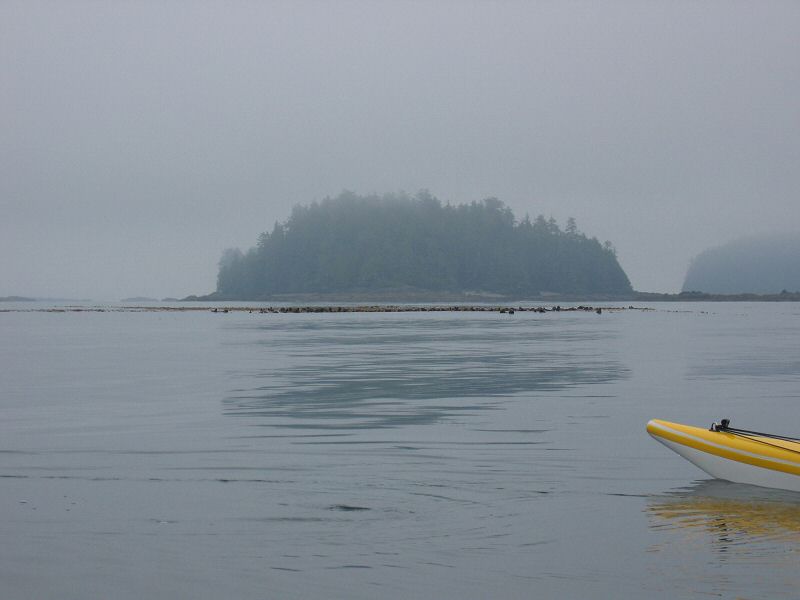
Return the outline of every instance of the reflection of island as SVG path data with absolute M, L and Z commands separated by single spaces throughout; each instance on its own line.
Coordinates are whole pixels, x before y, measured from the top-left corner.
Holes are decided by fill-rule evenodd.
M 628 376 L 629 370 L 610 353 L 589 351 L 584 343 L 595 335 L 548 328 L 524 326 L 481 328 L 482 320 L 392 320 L 378 329 L 372 320 L 344 320 L 340 319 L 269 321 L 254 324 L 253 353 L 267 347 L 278 359 L 265 361 L 237 378 L 236 390 L 225 400 L 226 414 L 273 427 L 353 430 L 402 427 L 429 423 L 493 408 L 501 398 L 537 392 L 549 393 L 570 388 L 612 383 Z
M 646 511 L 651 520 L 651 528 L 679 530 L 691 535 L 699 533 L 709 534 L 714 545 L 720 552 L 729 552 L 736 546 L 742 546 L 743 552 L 750 552 L 757 543 L 783 543 L 800 544 L 800 494 L 725 482 L 718 480 L 707 480 L 669 495 L 650 498 Z

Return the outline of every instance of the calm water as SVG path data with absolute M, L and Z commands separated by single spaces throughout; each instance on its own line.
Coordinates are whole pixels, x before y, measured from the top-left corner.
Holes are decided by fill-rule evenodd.
M 652 416 L 701 425 L 730 416 L 735 426 L 800 434 L 800 305 L 740 304 L 654 304 L 649 311 L 506 315 L 474 313 L 343 314 L 213 314 L 209 312 L 0 313 L 0 596 L 4 598 L 432 598 L 691 597 L 794 598 L 800 585 L 800 495 L 713 481 L 648 437 L 643 426 Z

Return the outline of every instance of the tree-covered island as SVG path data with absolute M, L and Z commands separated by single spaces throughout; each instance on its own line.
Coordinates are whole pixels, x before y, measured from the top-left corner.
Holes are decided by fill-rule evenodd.
M 411 197 L 401 194 L 361 196 L 346 191 L 337 197 L 294 208 L 288 220 L 260 235 L 257 245 L 244 253 L 237 249 L 227 249 L 220 260 L 216 292 L 204 299 L 234 300 L 260 300 L 283 296 L 313 294 L 337 295 L 383 293 L 411 296 L 415 293 L 496 295 L 521 298 L 551 294 L 620 297 L 632 293 L 630 281 L 618 262 L 612 245 L 590 238 L 578 230 L 574 219 L 569 219 L 563 231 L 553 219 L 525 217 L 518 221 L 510 209 L 495 198 L 465 204 L 445 205 L 425 191 Z

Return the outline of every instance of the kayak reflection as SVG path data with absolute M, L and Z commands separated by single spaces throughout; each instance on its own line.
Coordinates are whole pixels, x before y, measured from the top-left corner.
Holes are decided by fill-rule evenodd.
M 698 534 L 709 534 L 716 549 L 722 552 L 733 552 L 739 545 L 748 555 L 762 551 L 770 552 L 785 544 L 800 545 L 800 493 L 766 489 L 718 480 L 705 480 L 662 496 L 649 498 L 646 510 L 653 529 L 679 530 L 694 538 Z

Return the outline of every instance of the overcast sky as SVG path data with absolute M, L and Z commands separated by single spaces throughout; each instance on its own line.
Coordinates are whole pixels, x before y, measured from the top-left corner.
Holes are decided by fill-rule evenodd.
M 62 1 L 0 1 L 0 294 L 113 300 L 128 296 L 182 296 L 214 290 L 218 259 L 224 247 L 252 247 L 259 233 L 287 217 L 292 206 L 350 190 L 361 193 L 428 190 L 443 201 L 464 202 L 495 196 L 523 214 L 553 216 L 562 224 L 572 215 L 585 234 L 612 241 L 636 290 L 679 292 L 690 259 L 704 249 L 747 234 L 800 229 L 800 2 L 754 1 L 509 2 L 427 1 L 410 2 Z

